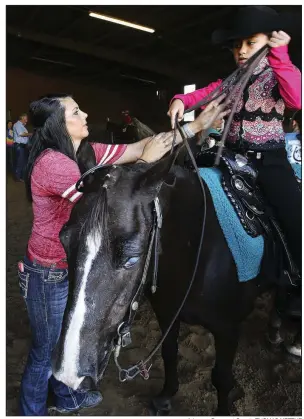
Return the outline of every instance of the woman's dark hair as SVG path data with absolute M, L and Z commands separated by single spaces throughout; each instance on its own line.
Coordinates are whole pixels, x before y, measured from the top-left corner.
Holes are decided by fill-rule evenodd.
M 12 120 L 7 120 L 7 124 L 6 123 L 7 127 L 9 122 L 10 123 L 11 122 L 12 124 Z
M 65 108 L 59 100 L 72 97 L 71 95 L 65 94 L 53 94 L 51 95 L 46 95 L 30 104 L 29 117 L 34 129 L 31 139 L 31 148 L 26 169 L 25 177 L 26 191 L 28 199 L 32 202 L 31 183 L 31 176 L 34 165 L 37 159 L 42 152 L 47 149 L 51 149 L 59 151 L 68 157 L 76 161 L 76 156 L 72 141 L 66 129 L 65 114 Z

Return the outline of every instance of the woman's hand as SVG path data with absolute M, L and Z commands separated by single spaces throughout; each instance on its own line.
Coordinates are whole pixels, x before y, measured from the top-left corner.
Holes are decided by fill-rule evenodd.
M 229 113 L 230 113 L 230 109 L 227 109 L 228 102 L 224 101 L 225 95 L 223 94 L 218 98 L 209 103 L 206 107 L 200 114 L 193 122 L 189 123 L 189 127 L 195 134 L 201 131 L 203 131 L 211 127 L 215 121 L 221 119 Z
M 146 145 L 140 158 L 141 159 L 148 163 L 154 162 L 158 160 L 166 154 L 171 148 L 173 140 L 173 132 L 169 132 L 163 133 L 158 134 L 151 139 Z
M 268 42 L 268 45 L 273 48 L 288 45 L 291 39 L 291 38 L 288 34 L 283 31 L 273 31 L 270 38 Z
M 176 115 L 178 115 L 178 121 L 180 122 L 183 118 L 185 107 L 183 102 L 179 99 L 175 99 L 171 104 L 168 111 L 167 115 L 170 116 L 171 122 L 171 126 L 173 130 L 175 126 L 175 124 Z

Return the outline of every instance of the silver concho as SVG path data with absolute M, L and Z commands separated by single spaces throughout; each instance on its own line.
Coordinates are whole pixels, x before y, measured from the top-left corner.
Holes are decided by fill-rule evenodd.
M 235 156 L 235 160 L 238 166 L 241 167 L 245 166 L 248 162 L 245 156 L 244 156 L 240 154 L 236 154 Z
M 242 190 L 244 189 L 244 185 L 242 181 L 240 179 L 236 179 L 234 183 L 236 189 L 238 190 Z
M 136 311 L 138 309 L 139 305 L 137 301 L 135 301 L 133 302 L 131 307 L 133 311 Z

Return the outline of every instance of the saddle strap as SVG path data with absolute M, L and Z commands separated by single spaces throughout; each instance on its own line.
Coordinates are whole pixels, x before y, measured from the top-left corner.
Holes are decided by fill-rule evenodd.
M 290 252 L 289 251 L 287 243 L 284 235 L 278 224 L 275 219 L 271 216 L 270 221 L 272 226 L 275 233 L 279 240 L 282 245 L 286 259 L 287 265 L 288 265 L 288 269 L 287 269 L 289 273 L 294 280 L 295 281 L 297 281 L 299 277 L 299 272 L 297 267 L 294 262 Z M 291 278 L 291 283 L 293 283 L 293 281 Z

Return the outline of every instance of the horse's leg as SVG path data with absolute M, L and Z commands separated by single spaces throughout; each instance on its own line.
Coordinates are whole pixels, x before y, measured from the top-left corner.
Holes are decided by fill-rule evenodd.
M 230 409 L 234 401 L 238 400 L 240 398 L 245 394 L 241 388 L 236 387 L 236 382 L 233 376 L 232 367 L 236 352 L 238 343 L 238 326 L 223 328 L 219 331 L 213 332 L 214 336 L 216 355 L 215 365 L 212 371 L 212 383 L 217 390 L 218 398 L 218 407 L 215 415 L 224 416 L 228 416 L 230 413 Z
M 162 391 L 157 396 L 153 398 L 150 409 L 150 413 L 159 416 L 169 415 L 171 408 L 171 398 L 178 392 L 179 384 L 177 370 L 178 341 L 179 330 L 181 321 L 177 320 L 172 327 L 162 345 L 162 356 L 164 364 L 165 374 L 165 382 Z M 159 323 L 163 333 L 165 333 L 167 329 L 159 318 Z
M 282 320 L 279 315 L 275 307 L 274 306 L 270 314 L 268 326 L 268 339 L 271 344 L 275 346 L 279 345 L 283 342 L 283 338 L 281 336 L 280 331 L 282 324 Z

